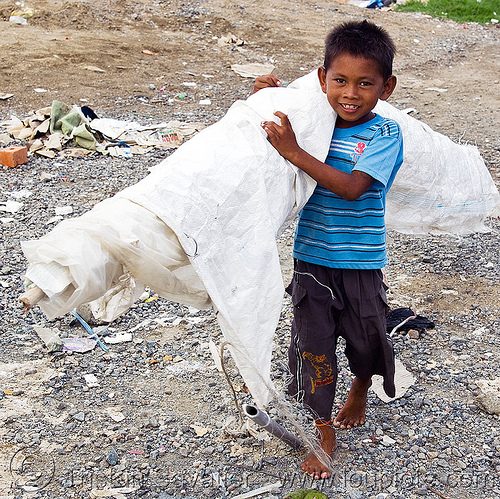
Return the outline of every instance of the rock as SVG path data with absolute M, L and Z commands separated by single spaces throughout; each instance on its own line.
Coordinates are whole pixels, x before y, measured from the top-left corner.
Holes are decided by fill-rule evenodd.
M 119 457 L 117 451 L 115 447 L 112 447 L 106 454 L 106 460 L 110 466 L 115 466 L 117 465 L 119 461 Z
M 476 383 L 480 390 L 480 394 L 476 398 L 479 407 L 488 413 L 500 415 L 500 379 L 492 380 L 486 380 L 478 380 Z
M 389 446 L 393 445 L 396 441 L 387 435 L 384 435 L 381 441 L 383 445 L 388 446 Z
M 419 339 L 420 334 L 418 330 L 417 330 L 412 329 L 408 331 L 408 335 L 410 339 Z
M 73 415 L 73 419 L 80 422 L 84 422 L 85 418 L 85 413 L 82 411 L 80 411 Z

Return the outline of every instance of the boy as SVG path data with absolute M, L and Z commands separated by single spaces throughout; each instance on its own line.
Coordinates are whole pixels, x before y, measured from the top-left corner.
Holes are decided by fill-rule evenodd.
M 395 47 L 388 33 L 373 23 L 365 21 L 345 23 L 333 29 L 326 39 L 324 66 L 317 69 L 321 87 L 329 103 L 338 115 L 326 163 L 319 162 L 298 146 L 291 124 L 284 113 L 277 111 L 281 126 L 270 120 L 261 123 L 270 141 L 280 154 L 317 181 L 316 190 L 301 212 L 296 233 L 293 253 L 295 261 L 294 278 L 287 290 L 292 296 L 294 316 L 288 362 L 294 379 L 289 386 L 289 393 L 296 396 L 313 411 L 323 450 L 331 457 L 336 447 L 335 427 L 349 428 L 364 424 L 367 395 L 373 373 L 384 376 L 384 388 L 388 396 L 394 396 L 394 363 L 392 346 L 386 336 L 386 303 L 381 268 L 386 265 L 385 197 L 402 162 L 402 136 L 399 127 L 394 121 L 378 116 L 372 111 L 379 99 L 386 100 L 396 87 L 396 77 L 391 73 Z M 332 422 L 331 414 L 337 378 L 336 346 L 339 335 L 345 338 L 346 344 L 345 352 L 354 377 L 347 401 Z M 316 479 L 330 477 L 330 470 L 311 452 L 302 465 L 302 469 Z M 256 79 L 254 90 L 281 85 L 280 81 L 271 74 Z

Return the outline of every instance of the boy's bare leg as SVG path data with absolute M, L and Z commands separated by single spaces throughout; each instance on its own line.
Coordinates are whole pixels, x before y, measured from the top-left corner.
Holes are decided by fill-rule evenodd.
M 317 428 L 319 431 L 320 445 L 324 452 L 331 458 L 337 446 L 335 430 L 331 425 L 331 421 L 326 424 L 318 420 L 317 423 Z M 302 470 L 306 472 L 310 476 L 315 479 L 325 479 L 331 476 L 330 470 L 323 464 L 321 462 L 315 454 L 311 452 L 304 461 L 301 466 Z
M 356 427 L 359 425 L 363 425 L 365 421 L 367 398 L 367 392 L 372 383 L 371 378 L 362 379 L 356 376 L 353 380 L 347 400 L 333 421 L 334 426 L 341 429 Z

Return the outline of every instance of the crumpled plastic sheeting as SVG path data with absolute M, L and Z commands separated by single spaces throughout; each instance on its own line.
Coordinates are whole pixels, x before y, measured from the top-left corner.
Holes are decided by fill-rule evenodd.
M 423 234 L 428 233 L 438 234 L 443 233 L 462 235 L 488 230 L 484 223 L 487 217 L 500 215 L 500 195 L 488 170 L 476 146 L 455 143 L 447 137 L 384 101 L 379 101 L 374 111 L 382 116 L 393 119 L 400 125 L 404 139 L 404 161 L 387 196 L 386 221 L 387 227 L 403 233 Z M 316 72 L 312 72 L 292 83 L 290 87 L 322 92 Z
M 45 291 L 48 286 L 50 298 L 39 303 L 48 316 L 63 315 L 80 304 L 101 297 L 126 271 L 164 297 L 203 308 L 212 303 L 234 359 L 257 404 L 264 407 L 269 398 L 272 340 L 281 310 L 284 288 L 275 237 L 294 219 L 315 188 L 315 182 L 285 159 L 273 148 L 260 124 L 262 120 L 273 119 L 274 110 L 282 110 L 290 116 L 301 147 L 323 161 L 328 151 L 336 115 L 319 93 L 286 89 L 264 89 L 243 102 L 237 101 L 219 122 L 205 129 L 152 170 L 146 178 L 96 206 L 84 216 L 63 222 L 40 240 L 23 243 L 23 249 L 30 263 L 26 276 Z M 46 285 L 41 277 L 56 261 L 58 285 Z M 185 285 L 184 296 L 167 288 Z M 176 240 L 181 244 L 181 255 L 175 253 Z M 174 248 L 164 248 L 170 242 Z
M 316 182 L 281 157 L 268 141 L 259 122 L 273 118 L 274 111 L 280 110 L 288 114 L 300 144 L 312 155 L 323 161 L 329 148 L 335 116 L 319 86 L 316 74 L 312 73 L 298 80 L 288 88 L 263 89 L 245 101 L 236 102 L 222 120 L 201 132 L 155 168 L 144 180 L 96 206 L 82 217 L 65 221 L 40 240 L 23 243 L 23 250 L 31 264 L 26 275 L 49 295 L 40 305 L 49 316 L 61 315 L 116 288 L 127 272 L 162 296 L 201 308 L 213 306 L 236 363 L 257 404 L 264 407 L 269 398 L 272 340 L 279 318 L 284 290 L 275 238 L 295 217 L 313 191 Z M 381 103 L 378 113 L 395 118 L 402 126 L 405 142 L 405 161 L 390 192 L 406 193 L 401 202 L 392 198 L 388 206 L 388 218 L 401 229 L 417 232 L 438 229 L 455 233 L 476 230 L 489 213 L 489 206 L 498 204 L 498 194 L 481 159 L 468 153 L 469 148 L 457 145 L 386 103 Z M 460 201 L 453 199 L 454 217 L 444 217 L 439 208 L 448 208 L 454 188 L 465 192 Z M 460 163 L 469 173 L 466 181 L 455 171 Z M 133 290 L 127 287 L 122 306 L 133 300 Z M 55 284 L 42 277 L 50 270 Z M 481 187 L 480 194 L 473 190 L 478 183 Z M 418 204 L 420 195 L 427 200 Z
M 211 303 L 202 283 L 196 274 L 173 231 L 148 210 L 125 199 L 114 197 L 98 204 L 90 211 L 79 217 L 63 221 L 53 230 L 38 240 L 22 242 L 22 249 L 30 263 L 26 273 L 27 278 L 38 285 L 48 295 L 39 304 L 49 319 L 66 314 L 81 304 L 90 302 L 93 313 L 100 320 L 111 321 L 129 308 L 143 291 L 145 283 L 167 299 L 188 304 L 199 309 L 209 308 Z

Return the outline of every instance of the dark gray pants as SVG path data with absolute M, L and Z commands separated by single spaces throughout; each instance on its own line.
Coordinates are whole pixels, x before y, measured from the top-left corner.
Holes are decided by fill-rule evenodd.
M 288 392 L 309 407 L 316 417 L 326 421 L 330 419 L 334 400 L 337 377 L 337 364 L 336 349 L 338 336 L 346 340 L 345 353 L 348 359 L 350 368 L 354 375 L 365 379 L 377 374 L 384 376 L 384 389 L 389 397 L 395 396 L 394 377 L 394 358 L 392 345 L 386 335 L 386 317 L 388 310 L 381 270 L 334 269 L 296 260 L 293 280 L 287 288 L 294 306 L 294 316 L 289 353 L 289 365 L 293 378 L 288 388 Z

